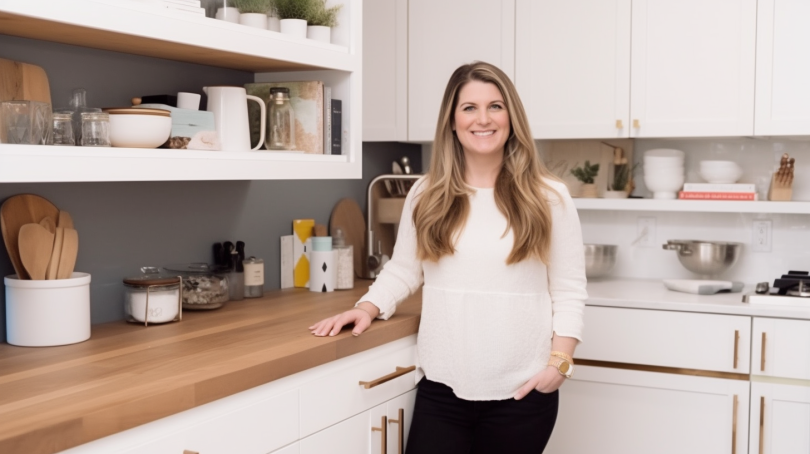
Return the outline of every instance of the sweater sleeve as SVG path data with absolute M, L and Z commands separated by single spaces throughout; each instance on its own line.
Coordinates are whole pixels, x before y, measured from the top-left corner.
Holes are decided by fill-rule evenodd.
M 553 322 L 553 331 L 559 336 L 572 337 L 582 342 L 584 301 L 587 299 L 584 252 L 580 221 L 572 199 L 565 185 L 555 182 L 551 185 L 559 192 L 559 197 L 550 196 L 552 216 L 552 234 L 548 264 L 548 283 L 552 302 Z
M 424 176 L 413 185 L 405 200 L 393 253 L 391 259 L 386 263 L 367 293 L 361 297 L 355 306 L 361 302 L 370 302 L 379 308 L 380 312 L 378 318 L 385 320 L 391 317 L 396 310 L 396 306 L 417 290 L 423 284 L 423 271 L 421 261 L 417 258 L 416 233 L 412 217 L 415 201 L 418 194 L 423 188 Z

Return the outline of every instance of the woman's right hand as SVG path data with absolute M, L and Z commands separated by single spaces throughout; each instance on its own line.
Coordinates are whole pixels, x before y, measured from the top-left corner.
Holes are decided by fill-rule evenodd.
M 354 324 L 353 335 L 358 336 L 368 328 L 373 320 L 379 313 L 379 309 L 371 303 L 367 302 L 362 302 L 356 307 L 335 316 L 322 320 L 311 326 L 309 328 L 314 336 L 334 336 L 338 334 L 345 325 Z

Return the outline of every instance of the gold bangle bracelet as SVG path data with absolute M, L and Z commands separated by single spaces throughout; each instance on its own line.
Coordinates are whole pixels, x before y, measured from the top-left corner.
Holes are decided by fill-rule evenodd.
M 551 351 L 550 354 L 551 356 L 559 358 L 564 359 L 570 363 L 573 364 L 573 358 L 569 355 L 563 352 L 557 351 Z

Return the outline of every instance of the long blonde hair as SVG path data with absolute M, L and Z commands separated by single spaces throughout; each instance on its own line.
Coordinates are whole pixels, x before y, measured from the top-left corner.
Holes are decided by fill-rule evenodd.
M 550 207 L 546 195 L 549 191 L 558 195 L 543 179 L 558 180 L 542 163 L 537 154 L 524 109 L 513 84 L 499 68 L 483 61 L 460 66 L 452 75 L 445 90 L 437 124 L 432 157 L 424 188 L 415 205 L 413 215 L 417 238 L 417 255 L 421 260 L 438 261 L 442 256 L 454 254 L 454 236 L 463 229 L 470 209 L 468 196 L 473 190 L 464 182 L 465 160 L 463 148 L 453 129 L 454 114 L 458 101 L 458 94 L 463 86 L 472 80 L 495 84 L 503 96 L 511 125 L 511 133 L 505 144 L 503 162 L 496 180 L 494 194 L 497 207 L 507 220 L 506 234 L 511 228 L 514 236 L 514 245 L 505 263 L 513 264 L 534 256 L 547 263 L 552 228 Z

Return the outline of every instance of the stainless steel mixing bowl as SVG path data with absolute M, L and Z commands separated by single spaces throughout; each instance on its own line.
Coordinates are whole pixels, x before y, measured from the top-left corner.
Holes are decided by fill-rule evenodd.
M 690 271 L 705 276 L 712 276 L 720 274 L 730 268 L 739 258 L 742 248 L 742 243 L 693 240 L 669 240 L 662 248 L 666 250 L 673 250 L 677 252 L 677 256 L 681 264 Z
M 593 244 L 584 244 L 585 255 L 586 275 L 587 278 L 596 278 L 608 275 L 612 270 L 616 263 L 617 245 Z

